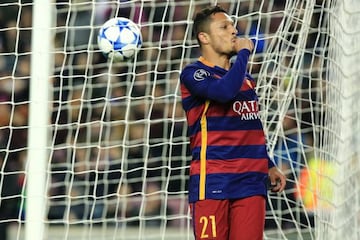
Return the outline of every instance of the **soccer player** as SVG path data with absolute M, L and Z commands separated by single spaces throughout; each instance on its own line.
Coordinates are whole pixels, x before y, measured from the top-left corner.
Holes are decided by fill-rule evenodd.
M 194 234 L 196 239 L 243 240 L 254 240 L 263 239 L 267 190 L 267 182 L 271 183 L 273 192 L 283 191 L 286 179 L 269 158 L 267 151 L 264 132 L 260 118 L 254 80 L 247 72 L 248 58 L 254 47 L 251 40 L 237 37 L 237 31 L 232 20 L 223 8 L 215 5 L 201 10 L 194 19 L 194 32 L 200 45 L 201 57 L 195 62 L 186 66 L 180 75 L 182 101 L 188 123 L 192 156 L 190 167 L 189 192 L 189 199 L 193 222 Z M 231 59 L 236 54 L 236 59 L 232 64 Z

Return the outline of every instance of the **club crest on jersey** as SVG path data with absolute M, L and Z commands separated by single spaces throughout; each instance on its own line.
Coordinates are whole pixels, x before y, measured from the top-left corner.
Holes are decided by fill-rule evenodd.
M 210 76 L 210 73 L 207 71 L 203 69 L 199 69 L 197 70 L 196 70 L 193 76 L 196 81 L 201 81 L 205 79 L 206 77 Z

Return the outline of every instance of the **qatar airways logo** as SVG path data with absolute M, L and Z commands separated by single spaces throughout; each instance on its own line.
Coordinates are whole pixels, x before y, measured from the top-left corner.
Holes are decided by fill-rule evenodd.
M 252 120 L 259 119 L 259 114 L 258 112 L 259 110 L 257 101 L 251 100 L 253 101 L 235 101 L 233 104 L 233 111 L 237 113 L 241 118 L 241 120 Z

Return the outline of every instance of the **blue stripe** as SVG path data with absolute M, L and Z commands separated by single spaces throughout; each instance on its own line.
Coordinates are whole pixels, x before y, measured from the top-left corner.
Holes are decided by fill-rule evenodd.
M 267 196 L 267 174 L 254 172 L 247 172 L 249 173 L 229 174 L 208 174 L 206 177 L 206 191 L 205 195 L 206 199 L 237 199 L 251 196 L 260 195 Z M 199 196 L 199 175 L 190 176 L 189 187 L 189 202 L 191 203 L 197 201 Z
M 188 111 L 195 107 L 199 106 L 205 103 L 204 99 L 202 98 L 197 98 L 190 95 L 191 96 L 185 97 L 187 98 L 182 98 L 182 105 L 185 111 Z M 254 97 L 254 91 L 251 89 L 248 90 L 239 92 L 235 98 L 234 97 L 234 101 L 248 101 L 257 100 L 257 96 L 255 95 Z
M 204 104 L 205 102 L 204 100 L 197 98 L 192 97 L 194 96 L 189 96 L 187 97 L 182 99 L 182 105 L 185 111 L 188 111 L 195 107 L 199 106 Z
M 235 100 L 240 101 L 256 100 L 257 102 L 258 98 L 255 94 L 254 96 L 254 90 L 252 89 L 251 89 L 244 91 L 240 91 L 235 98 Z
M 223 160 L 239 158 L 255 158 L 253 159 L 262 158 L 268 158 L 268 156 L 267 149 L 265 145 L 248 145 L 246 146 L 207 146 L 207 159 L 214 159 L 214 160 L 218 159 Z M 200 158 L 200 152 L 201 148 L 199 147 L 195 147 L 192 152 L 192 159 L 195 160 L 199 160 Z
M 240 120 L 240 117 L 226 117 L 220 116 L 222 117 L 207 117 L 208 127 L 208 131 L 216 131 L 237 130 L 259 130 L 263 129 L 260 119 L 254 120 Z
M 240 117 L 207 117 L 207 127 L 208 131 L 223 131 L 244 130 L 262 130 L 263 128 L 262 124 L 260 120 L 247 120 L 249 121 L 243 120 L 243 121 L 238 118 Z M 199 125 L 200 127 L 200 118 L 199 120 L 195 122 L 192 126 L 189 126 L 189 135 L 191 136 L 195 134 L 200 130 Z

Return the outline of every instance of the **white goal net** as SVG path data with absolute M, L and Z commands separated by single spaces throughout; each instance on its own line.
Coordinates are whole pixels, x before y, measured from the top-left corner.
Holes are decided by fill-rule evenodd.
M 286 191 L 280 194 L 269 194 L 263 239 L 360 239 L 360 43 L 360 2 L 356 0 L 225 0 L 219 1 L 197 0 L 92 0 L 2 0 L 0 6 L 0 240 L 75 239 L 193 239 L 192 225 L 187 202 L 188 165 L 190 160 L 186 124 L 179 91 L 179 75 L 183 67 L 200 56 L 196 40 L 192 34 L 192 21 L 195 12 L 205 6 L 219 4 L 235 18 L 239 34 L 254 39 L 256 51 L 251 55 L 249 71 L 256 80 L 262 117 L 271 157 L 288 177 Z M 116 63 L 106 60 L 96 44 L 97 31 L 105 21 L 113 17 L 127 17 L 139 25 L 143 39 L 142 49 L 134 59 Z

